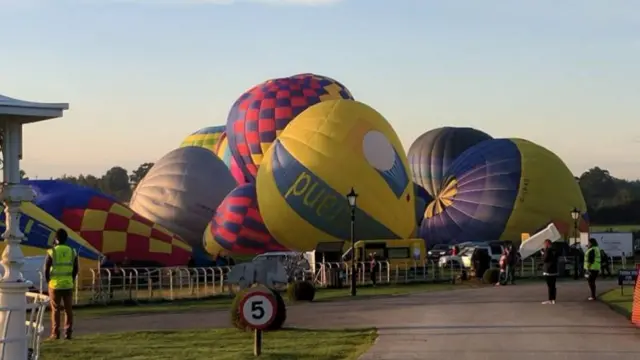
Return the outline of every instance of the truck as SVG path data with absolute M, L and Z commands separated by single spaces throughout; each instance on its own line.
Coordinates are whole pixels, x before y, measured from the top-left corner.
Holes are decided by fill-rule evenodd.
M 631 257 L 634 253 L 634 244 L 633 233 L 629 232 L 597 232 L 595 233 L 590 233 L 590 238 L 594 238 L 598 243 L 600 249 L 605 251 L 610 257 Z M 580 242 L 583 247 L 586 247 L 586 242 L 584 240 Z

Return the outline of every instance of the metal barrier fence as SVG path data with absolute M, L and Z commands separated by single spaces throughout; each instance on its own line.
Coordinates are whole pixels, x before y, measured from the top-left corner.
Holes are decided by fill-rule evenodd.
M 36 360 L 39 358 L 41 338 L 44 330 L 43 321 L 45 310 L 49 304 L 49 297 L 40 293 L 28 292 L 26 295 L 26 300 L 27 319 L 18 319 L 14 320 L 15 316 L 24 316 L 24 309 L 18 309 L 5 307 L 0 309 L 3 314 L 2 321 L 2 336 L 0 339 L 0 359 L 9 359 L 5 356 L 7 351 L 7 344 L 18 342 L 27 342 L 28 355 L 27 359 L 32 360 Z M 24 330 L 11 333 L 15 329 L 10 326 L 12 321 L 25 321 L 25 326 Z
M 226 282 L 231 267 L 217 267 L 195 268 L 174 267 L 170 268 L 142 268 L 90 269 L 91 276 L 78 279 L 74 294 L 74 301 L 76 305 L 150 301 L 189 299 L 199 299 L 234 292 L 236 288 Z M 463 273 L 469 276 L 469 269 L 461 268 L 456 261 L 445 264 L 432 261 L 419 262 L 411 261 L 404 262 L 388 261 L 380 261 L 375 276 L 376 284 L 405 284 L 417 282 L 427 283 L 452 282 L 464 278 Z M 314 271 L 308 271 L 298 276 L 297 280 L 306 280 L 314 282 L 317 287 L 329 287 L 338 288 L 350 285 L 351 263 L 319 263 Z M 533 278 L 542 276 L 542 263 L 539 259 L 531 258 L 520 262 L 516 268 L 516 277 L 521 278 Z M 356 268 L 357 284 L 361 286 L 372 284 L 370 262 L 359 262 Z M 628 259 L 618 258 L 612 260 L 611 273 L 616 276 L 617 270 L 625 267 Z M 565 267 L 572 270 L 573 258 L 564 258 Z M 46 291 L 44 277 L 41 273 L 40 292 Z

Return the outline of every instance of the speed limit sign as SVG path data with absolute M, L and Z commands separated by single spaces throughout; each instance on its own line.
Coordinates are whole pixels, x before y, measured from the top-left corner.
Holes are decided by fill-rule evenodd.
M 277 302 L 270 290 L 257 288 L 248 291 L 240 301 L 240 314 L 242 319 L 252 328 L 258 330 L 265 330 L 275 320 L 277 309 Z

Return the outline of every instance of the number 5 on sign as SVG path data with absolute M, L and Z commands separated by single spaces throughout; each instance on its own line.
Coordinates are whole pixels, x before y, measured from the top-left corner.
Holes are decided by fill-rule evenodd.
M 258 357 L 261 353 L 262 343 L 262 330 L 266 329 L 272 324 L 276 317 L 277 307 L 277 301 L 271 291 L 267 289 L 255 288 L 246 292 L 240 302 L 240 315 L 242 319 L 250 328 L 254 329 L 254 355 Z

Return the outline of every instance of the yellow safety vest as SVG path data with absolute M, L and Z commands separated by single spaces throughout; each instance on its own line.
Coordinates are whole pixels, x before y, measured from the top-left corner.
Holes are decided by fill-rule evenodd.
M 74 285 L 73 272 L 74 263 L 77 255 L 74 249 L 66 245 L 58 245 L 47 251 L 52 260 L 52 263 L 50 271 L 50 280 L 47 286 L 51 289 L 73 289 Z
M 585 253 L 584 269 L 587 270 L 601 271 L 601 253 L 599 248 L 594 246 L 594 247 L 589 248 Z M 591 251 L 595 252 L 595 255 L 593 264 L 589 265 L 588 262 L 588 258 Z

